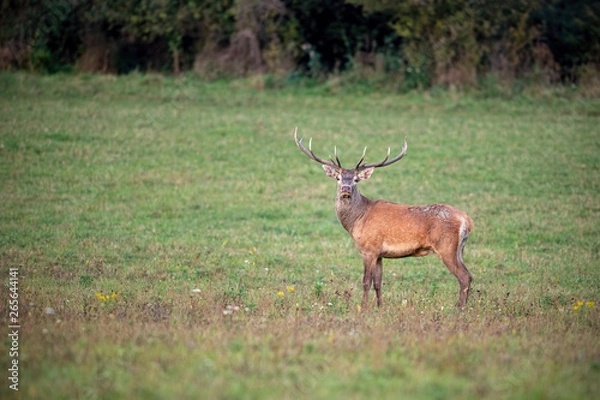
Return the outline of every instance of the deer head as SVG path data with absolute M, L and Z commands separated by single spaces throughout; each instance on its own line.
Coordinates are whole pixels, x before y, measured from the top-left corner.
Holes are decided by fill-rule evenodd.
M 298 128 L 296 127 L 294 134 L 295 141 L 300 150 L 313 160 L 322 164 L 326 175 L 338 181 L 338 200 L 345 201 L 355 198 L 358 191 L 356 187 L 359 181 L 368 179 L 376 168 L 390 165 L 398 161 L 406 155 L 407 149 L 407 142 L 405 138 L 401 153 L 389 160 L 391 148 L 389 148 L 386 156 L 381 162 L 369 164 L 364 163 L 366 152 L 366 147 L 365 147 L 361 158 L 353 169 L 343 168 L 337 154 L 337 148 L 334 148 L 335 162 L 333 158 L 325 160 L 315 155 L 312 149 L 312 137 L 309 141 L 309 146 L 307 150 L 302 143 L 302 139 L 298 139 L 297 132 Z

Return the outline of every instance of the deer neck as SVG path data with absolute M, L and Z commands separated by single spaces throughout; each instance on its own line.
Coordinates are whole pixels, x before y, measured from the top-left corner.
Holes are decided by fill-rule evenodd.
M 366 213 L 370 200 L 359 193 L 358 189 L 356 189 L 350 198 L 343 198 L 338 194 L 336 201 L 336 211 L 338 219 L 344 228 L 351 234 L 355 223 Z

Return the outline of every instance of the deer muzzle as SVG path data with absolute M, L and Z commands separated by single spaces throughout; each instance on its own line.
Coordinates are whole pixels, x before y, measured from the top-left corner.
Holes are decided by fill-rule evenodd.
M 340 197 L 343 198 L 350 198 L 351 196 L 352 190 L 351 186 L 347 185 L 342 185 L 340 189 Z

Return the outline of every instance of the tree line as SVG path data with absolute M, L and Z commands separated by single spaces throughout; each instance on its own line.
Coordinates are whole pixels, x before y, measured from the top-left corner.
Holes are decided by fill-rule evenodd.
M 177 74 L 189 70 L 210 77 L 264 74 L 322 77 L 347 72 L 371 76 L 384 76 L 391 82 L 401 82 L 406 88 L 474 84 L 483 77 L 492 75 L 502 83 L 529 77 L 550 84 L 562 82 L 576 83 L 597 76 L 600 69 L 600 2 L 585 0 L 44 0 L 4 0 L 1 5 L 0 28 L 0 69 L 24 69 L 47 72 L 72 71 L 111 73 L 127 73 L 131 71 L 156 71 Z

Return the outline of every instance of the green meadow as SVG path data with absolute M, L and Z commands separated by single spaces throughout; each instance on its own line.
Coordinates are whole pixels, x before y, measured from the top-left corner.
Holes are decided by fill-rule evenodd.
M 4 73 L 0 75 L 0 259 L 2 332 L 9 332 L 9 270 L 18 267 L 19 392 L 9 389 L 9 337 L 2 340 L 0 397 L 30 399 L 265 399 L 358 399 L 374 397 L 389 399 L 590 399 L 600 394 L 600 102 L 562 89 L 538 89 L 508 97 L 437 90 L 404 94 L 329 85 L 300 85 L 268 90 L 260 79 L 205 83 L 192 77 L 170 78 L 156 75 L 104 76 L 43 76 Z M 334 207 L 336 183 L 294 146 L 294 127 L 325 158 L 337 147 L 342 164 L 354 165 L 367 145 L 367 163 L 381 160 L 388 150 L 398 153 L 406 136 L 409 154 L 397 164 L 375 171 L 371 179 L 360 183 L 361 194 L 405 204 L 449 203 L 467 212 L 475 224 L 463 257 L 475 281 L 466 311 L 455 310 L 459 284 L 436 256 L 384 261 L 383 308 L 360 310 L 363 261 L 336 217 Z

